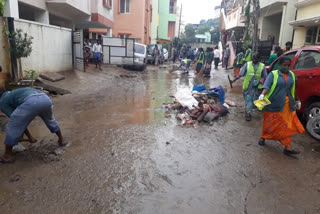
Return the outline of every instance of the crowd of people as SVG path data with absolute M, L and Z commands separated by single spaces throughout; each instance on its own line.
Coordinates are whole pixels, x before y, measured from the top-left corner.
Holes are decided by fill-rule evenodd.
M 287 155 L 296 155 L 300 152 L 291 148 L 291 136 L 298 133 L 304 133 L 305 129 L 299 120 L 296 113 L 301 107 L 301 103 L 295 93 L 295 89 L 297 84 L 297 78 L 293 72 L 289 70 L 291 59 L 282 55 L 285 52 L 291 50 L 292 46 L 292 42 L 287 42 L 285 50 L 282 50 L 280 46 L 275 46 L 272 54 L 271 54 L 267 65 L 271 64 L 281 56 L 278 63 L 273 66 L 273 71 L 267 72 L 265 64 L 261 62 L 261 58 L 259 53 L 253 53 L 251 44 L 245 51 L 241 49 L 237 51 L 233 64 L 235 78 L 230 82 L 233 83 L 243 77 L 244 79 L 242 89 L 245 102 L 245 118 L 248 122 L 252 120 L 252 111 L 257 108 L 254 102 L 258 100 L 264 100 L 266 99 L 272 103 L 258 110 L 263 111 L 263 125 L 261 138 L 258 142 L 260 146 L 265 146 L 265 140 L 272 140 L 279 141 L 284 147 L 283 153 Z M 206 69 L 211 69 L 211 65 L 213 61 L 216 70 L 222 57 L 222 67 L 228 70 L 228 63 L 230 59 L 230 49 L 228 43 L 223 51 L 222 56 L 217 45 L 214 49 L 208 48 L 204 52 L 203 48 L 199 48 L 196 52 L 194 59 L 189 59 L 187 54 L 182 61 L 182 65 L 188 70 L 191 63 L 195 62 L 195 73 L 198 74 L 204 67 L 204 76 L 207 76 Z M 184 56 L 183 53 L 180 58 Z
M 265 145 L 265 140 L 272 140 L 279 141 L 284 147 L 283 153 L 287 155 L 298 155 L 300 152 L 291 148 L 291 136 L 298 133 L 304 133 L 305 129 L 299 120 L 296 113 L 301 107 L 301 103 L 296 95 L 295 91 L 297 83 L 297 78 L 295 74 L 289 70 L 291 62 L 291 58 L 283 56 L 279 59 L 279 63 L 273 66 L 273 70 L 267 73 L 265 64 L 260 61 L 260 57 L 258 53 L 252 53 L 251 47 L 249 47 L 244 57 L 242 51 L 238 52 L 234 62 L 234 68 L 235 79 L 231 82 L 233 83 L 242 77 L 244 78 L 243 85 L 243 95 L 245 102 L 245 118 L 248 122 L 252 120 L 251 111 L 256 108 L 254 101 L 267 99 L 270 103 L 270 104 L 258 109 L 263 111 L 263 125 L 261 137 L 258 143 L 261 147 Z M 276 46 L 268 61 L 268 65 L 271 64 L 286 51 L 289 51 L 292 47 L 292 43 L 287 41 L 285 50 L 282 50 L 280 46 Z

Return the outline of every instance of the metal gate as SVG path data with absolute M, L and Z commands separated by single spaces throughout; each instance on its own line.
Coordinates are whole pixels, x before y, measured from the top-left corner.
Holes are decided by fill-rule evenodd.
M 84 45 L 83 36 L 83 30 L 78 30 L 80 31 L 73 31 L 72 34 L 72 48 L 73 64 L 73 68 L 78 70 L 80 71 L 84 71 L 85 73 L 85 63 L 84 54 L 84 50 L 83 43 Z
M 112 37 L 103 36 L 103 52 L 104 56 L 103 59 L 103 63 L 108 64 L 130 65 L 134 65 L 134 55 L 135 39 L 131 38 L 124 38 L 124 39 Z
M 261 62 L 262 62 L 267 65 L 268 61 L 269 58 L 273 47 L 273 41 L 265 40 L 267 41 L 259 41 L 258 46 L 258 51 L 260 55 L 260 58 Z

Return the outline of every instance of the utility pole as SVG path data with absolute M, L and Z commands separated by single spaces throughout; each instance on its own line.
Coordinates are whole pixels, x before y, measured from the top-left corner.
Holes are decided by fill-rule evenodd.
M 259 0 L 252 0 L 253 4 L 253 33 L 252 44 L 252 48 L 253 52 L 257 52 L 258 50 L 258 25 L 260 14 L 260 4 Z
M 178 39 L 180 36 L 180 32 L 181 24 L 182 10 L 182 5 L 181 3 L 180 11 L 179 24 Z

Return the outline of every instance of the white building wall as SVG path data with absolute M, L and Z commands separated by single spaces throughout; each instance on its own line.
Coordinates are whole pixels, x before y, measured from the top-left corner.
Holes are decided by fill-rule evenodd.
M 150 33 L 151 40 L 151 44 L 156 44 L 157 40 L 158 23 L 158 13 L 159 9 L 158 4 L 159 6 L 159 0 L 152 0 L 152 14 L 151 31 L 151 35 Z M 178 25 L 176 24 L 176 29 L 178 29 Z M 179 22 L 175 22 L 177 23 Z
M 15 20 L 14 24 L 16 29 L 17 28 L 21 29 L 29 34 L 34 37 L 32 47 L 33 50 L 30 56 L 26 58 L 22 58 L 22 70 L 28 70 L 32 69 L 39 73 L 46 72 L 55 72 L 67 70 L 72 69 L 72 44 L 71 37 L 72 31 L 69 29 L 52 26 L 24 20 Z
M 112 9 L 109 9 L 103 6 L 102 1 L 103 0 L 91 0 L 91 13 L 98 13 L 103 16 L 112 21 L 114 20 L 113 17 L 113 11 L 114 3 L 115 1 L 112 2 Z M 133 2 L 130 3 L 133 4 Z
M 26 4 L 31 5 L 35 7 L 43 10 L 47 10 L 47 7 L 45 2 L 47 1 L 45 0 L 20 0 L 18 1 Z M 10 1 L 12 0 L 8 0 Z
M 275 42 L 279 43 L 280 47 L 285 48 L 285 42 L 292 41 L 293 31 L 293 27 L 289 25 L 289 22 L 295 20 L 296 12 L 295 4 L 298 0 L 281 0 L 283 1 L 275 0 L 260 0 L 260 7 L 262 12 L 259 19 L 259 27 L 260 31 L 259 38 L 263 40 L 267 39 L 267 36 L 272 34 L 275 35 Z M 278 17 L 277 20 L 273 20 L 274 26 L 270 26 L 272 25 L 270 21 L 272 16 L 278 13 L 282 14 L 281 18 Z M 277 29 L 280 24 L 280 31 Z

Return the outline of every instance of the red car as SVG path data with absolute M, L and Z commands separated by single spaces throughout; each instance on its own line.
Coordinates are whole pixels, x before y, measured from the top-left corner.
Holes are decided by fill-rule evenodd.
M 298 113 L 300 117 L 305 123 L 307 132 L 315 139 L 320 141 L 320 46 L 311 46 L 292 50 L 285 53 L 281 56 L 286 56 L 291 58 L 292 62 L 290 68 L 296 75 L 298 80 L 297 85 L 296 94 L 300 99 L 302 104 L 302 108 Z M 271 65 L 267 67 L 268 72 L 271 72 L 278 63 L 279 59 L 278 57 Z

